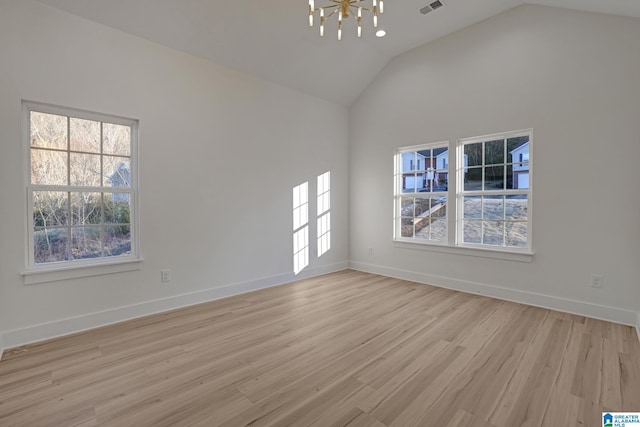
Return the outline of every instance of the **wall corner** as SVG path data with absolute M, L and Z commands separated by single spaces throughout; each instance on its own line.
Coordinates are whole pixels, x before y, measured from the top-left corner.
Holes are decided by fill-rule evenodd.
M 3 334 L 4 333 L 0 332 L 0 361 L 2 361 L 2 358 L 4 350 L 4 341 Z

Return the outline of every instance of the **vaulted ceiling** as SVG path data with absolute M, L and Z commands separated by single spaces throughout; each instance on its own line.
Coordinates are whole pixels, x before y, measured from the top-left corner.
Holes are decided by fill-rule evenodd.
M 346 21 L 342 41 L 337 41 L 335 20 L 328 22 L 324 38 L 319 37 L 317 24 L 313 29 L 308 26 L 308 0 L 298 0 L 37 0 L 44 3 L 91 20 L 164 45 L 196 55 L 282 85 L 344 105 L 350 105 L 390 60 L 394 56 L 522 4 L 529 3 L 629 16 L 640 17 L 640 0 L 442 0 L 444 7 L 424 15 L 419 12 L 420 8 L 434 0 L 385 0 L 385 12 L 380 18 L 380 27 L 386 29 L 387 37 L 376 38 L 369 22 L 364 22 L 362 39 L 356 38 L 354 20 Z M 315 0 L 317 6 L 329 4 L 327 0 Z

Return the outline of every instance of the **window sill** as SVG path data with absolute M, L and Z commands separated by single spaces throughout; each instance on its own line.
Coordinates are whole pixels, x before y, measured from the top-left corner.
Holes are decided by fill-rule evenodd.
M 141 258 L 135 259 L 119 260 L 117 261 L 78 265 L 68 266 L 70 265 L 54 265 L 25 270 L 21 273 L 25 285 L 51 282 L 72 279 L 95 276 L 125 272 L 140 270 L 140 266 L 142 262 Z
M 437 244 L 398 240 L 394 240 L 394 247 L 403 249 L 420 250 L 460 255 L 522 262 L 533 262 L 534 258 L 534 253 L 530 251 L 516 251 L 488 248 L 481 248 L 462 246 L 451 246 L 443 244 Z

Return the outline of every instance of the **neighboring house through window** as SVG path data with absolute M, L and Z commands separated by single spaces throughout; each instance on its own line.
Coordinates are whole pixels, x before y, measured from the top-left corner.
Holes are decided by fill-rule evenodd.
M 459 199 L 461 205 L 458 217 L 458 242 L 467 245 L 492 246 L 514 249 L 521 248 L 530 248 L 530 222 L 529 214 L 531 202 L 529 153 L 531 140 L 531 131 L 523 131 L 473 138 L 467 138 L 459 141 L 459 148 L 468 158 L 468 167 L 458 169 L 458 179 L 463 183 Z
M 439 242 L 445 242 L 447 234 L 447 226 L 446 213 L 448 181 L 448 171 L 437 167 L 438 163 L 437 158 L 448 151 L 448 143 L 439 143 L 400 149 L 396 157 L 396 195 L 395 199 L 396 209 L 396 226 L 395 235 L 401 239 L 410 239 Z M 421 161 L 425 168 L 421 170 L 413 170 L 412 166 L 414 161 Z
M 451 156 L 453 164 L 449 164 L 449 146 L 448 142 L 401 148 L 396 151 L 394 240 L 456 246 L 492 248 L 518 252 L 531 250 L 531 220 L 530 216 L 532 197 L 530 181 L 532 172 L 530 157 L 532 130 L 526 130 L 482 137 L 466 138 L 458 142 L 455 156 Z M 449 173 L 456 171 L 457 187 L 449 186 Z M 423 160 L 424 170 L 414 170 L 412 166 L 418 159 Z

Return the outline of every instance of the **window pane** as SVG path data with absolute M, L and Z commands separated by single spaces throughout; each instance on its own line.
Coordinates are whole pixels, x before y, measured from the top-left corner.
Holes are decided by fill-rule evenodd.
M 510 220 L 517 220 L 526 221 L 528 218 L 528 196 L 524 195 L 518 195 L 514 196 L 506 196 L 505 205 L 505 219 Z
M 401 221 L 401 236 L 404 237 L 408 237 L 410 238 L 414 236 L 413 225 L 414 218 L 402 218 Z
M 483 219 L 488 220 L 494 219 L 496 220 L 500 220 L 504 219 L 504 196 L 484 196 L 483 199 Z
M 105 256 L 125 256 L 131 254 L 131 228 L 127 225 L 123 225 L 119 226 L 107 226 L 105 230 L 104 241 L 104 250 Z
M 516 164 L 507 166 L 512 169 L 512 174 L 508 183 L 510 189 L 528 189 L 530 184 L 529 183 L 529 163 L 523 163 L 521 164 Z
M 490 167 L 485 167 L 485 176 L 484 189 L 485 191 L 498 190 L 502 190 L 505 188 L 504 177 L 504 166 L 494 166 Z
M 523 161 L 528 161 L 529 157 L 529 147 L 527 143 L 529 142 L 529 136 L 529 135 L 512 138 L 507 139 L 507 149 L 508 157 L 507 161 L 512 163 Z M 520 160 L 520 154 L 522 154 L 522 160 Z
M 444 192 L 448 191 L 448 170 L 435 170 L 434 178 L 434 182 L 433 191 Z
M 528 235 L 528 224 L 525 222 L 505 222 L 506 232 L 506 246 L 513 247 L 527 247 Z
M 502 246 L 504 242 L 504 221 L 483 221 L 483 244 L 490 245 L 498 245 Z
M 448 147 L 440 147 L 442 148 L 437 148 L 433 150 L 433 158 L 431 163 L 431 167 L 443 170 L 447 170 L 448 166 Z
M 482 167 L 478 168 L 467 168 L 465 172 L 464 183 L 464 191 L 478 191 L 482 190 Z
M 405 153 L 401 153 L 402 166 L 401 170 L 403 173 L 415 171 L 416 161 L 416 153 L 414 152 L 403 152 Z
M 485 143 L 485 165 L 495 165 L 504 163 L 504 140 L 497 140 L 495 141 L 490 141 Z
M 416 214 L 418 213 L 418 206 L 421 206 L 421 214 L 416 216 L 414 223 L 415 227 L 415 238 L 439 241 L 445 241 L 447 227 L 446 214 L 446 197 L 442 197 L 431 197 L 422 200 L 416 204 Z
M 432 149 L 428 149 L 426 150 L 421 150 L 416 153 L 416 161 L 414 166 L 416 171 L 423 171 L 430 167 L 430 163 L 432 155 Z
M 30 115 L 31 137 L 30 141 L 32 147 L 40 147 L 67 150 L 67 117 L 58 115 L 48 114 L 32 111 Z
M 31 149 L 31 183 L 38 185 L 68 185 L 67 169 L 68 165 L 67 153 L 55 151 L 38 149 Z
M 74 118 L 70 118 L 70 147 L 71 151 L 77 151 L 95 153 L 100 153 L 100 122 L 93 121 Z
M 408 193 L 412 193 L 417 192 L 418 184 L 419 180 L 417 174 L 404 174 L 402 178 L 402 184 L 403 192 Z M 422 180 L 420 180 L 420 187 L 422 187 Z
M 101 227 L 86 227 L 72 228 L 72 243 L 71 248 L 73 259 L 80 259 L 97 258 L 102 257 Z
M 513 170 L 513 166 L 512 164 L 508 164 L 507 166 L 506 164 L 506 189 L 514 189 Z
M 33 213 L 34 227 L 47 227 L 68 225 L 68 192 L 63 192 L 33 191 Z
M 109 154 L 125 156 L 131 156 L 131 129 L 129 126 L 125 126 L 107 123 L 103 123 L 103 151 L 105 154 Z
M 70 175 L 70 184 L 80 186 L 91 186 L 96 187 L 101 185 L 100 160 L 100 155 L 70 153 L 70 164 L 71 168 Z
M 104 193 L 104 219 L 106 224 L 130 224 L 131 200 L 130 194 L 126 193 Z
M 464 153 L 466 157 L 468 166 L 478 166 L 482 165 L 482 143 L 474 143 L 472 144 L 466 144 L 464 147 Z
M 131 159 L 123 157 L 103 156 L 104 178 L 104 186 L 118 188 L 127 188 L 131 187 L 130 160 Z
M 481 219 L 481 203 L 482 199 L 481 196 L 465 196 L 463 204 L 464 204 L 463 219 Z
M 401 197 L 401 215 L 407 217 L 413 217 L 414 215 L 414 198 L 412 197 Z
M 423 183 L 422 188 L 418 191 L 425 192 L 444 192 L 448 190 L 447 184 L 448 174 L 446 169 L 442 169 L 438 170 L 434 168 L 430 167 L 427 171 L 422 174 L 421 178 Z M 420 178 L 419 181 L 420 184 Z
M 481 243 L 482 229 L 482 222 L 478 220 L 464 220 L 463 227 L 463 241 L 466 243 L 474 243 L 479 244 Z
M 418 217 L 424 216 L 429 214 L 431 197 L 426 197 L 422 196 L 424 197 L 416 197 L 415 202 L 415 216 Z
M 101 193 L 79 192 L 71 192 L 72 225 L 80 225 L 101 224 L 102 220 L 101 201 Z
M 42 229 L 36 229 L 34 233 L 34 260 L 36 264 L 64 261 L 68 259 L 67 254 L 68 232 L 68 228 L 46 228 Z

